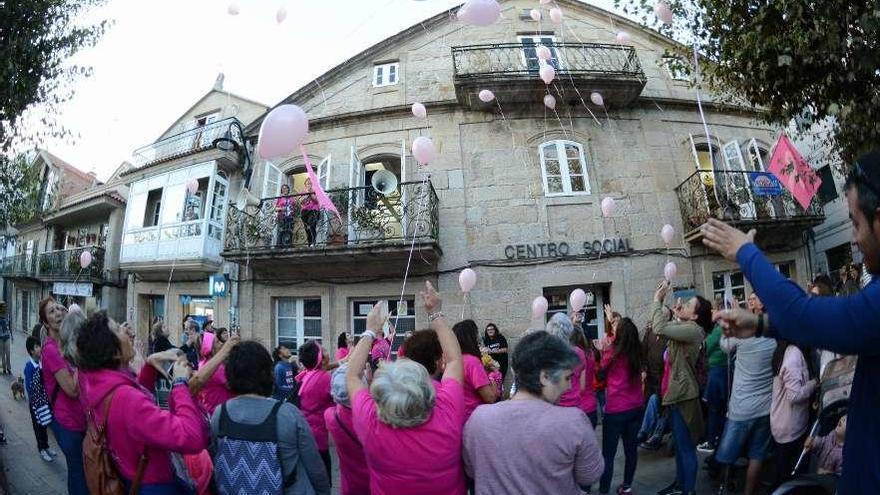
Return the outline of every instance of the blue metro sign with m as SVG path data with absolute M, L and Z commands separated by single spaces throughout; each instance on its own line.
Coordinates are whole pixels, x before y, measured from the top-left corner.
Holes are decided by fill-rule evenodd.
M 226 297 L 228 290 L 228 281 L 225 275 L 222 274 L 218 275 L 211 275 L 209 278 L 209 292 L 210 296 L 215 297 Z

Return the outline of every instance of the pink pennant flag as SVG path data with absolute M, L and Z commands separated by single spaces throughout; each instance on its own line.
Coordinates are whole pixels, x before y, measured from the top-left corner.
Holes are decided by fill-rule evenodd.
M 768 170 L 773 173 L 805 210 L 809 208 L 810 202 L 817 192 L 821 184 L 821 179 L 803 158 L 783 133 L 777 142 L 770 159 Z
M 327 195 L 323 189 L 317 176 L 314 171 L 307 152 L 304 145 L 300 145 L 300 149 L 303 155 L 306 169 L 308 177 L 312 184 L 313 191 L 315 195 L 320 208 L 334 213 L 338 219 L 341 219 L 339 212 L 332 201 Z

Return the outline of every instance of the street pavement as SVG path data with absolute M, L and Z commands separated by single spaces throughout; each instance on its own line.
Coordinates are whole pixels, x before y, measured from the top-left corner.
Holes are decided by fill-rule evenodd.
M 0 376 L 0 421 L 4 428 L 8 442 L 6 446 L 0 446 L 0 495 L 5 495 L 2 480 L 2 474 L 7 479 L 9 495 L 55 495 L 66 493 L 66 465 L 52 434 L 49 434 L 50 444 L 60 455 L 51 463 L 44 462 L 39 456 L 26 402 L 13 400 L 10 385 L 14 378 L 21 374 L 26 361 L 25 336 L 17 332 L 12 346 L 13 376 Z M 633 490 L 636 495 L 652 495 L 672 481 L 675 475 L 674 458 L 664 456 L 663 451 L 649 452 L 640 450 Z M 611 492 L 615 494 L 623 476 L 623 446 L 619 446 L 615 466 L 615 473 Z M 698 477 L 698 494 L 709 495 L 716 492 L 702 469 Z M 338 462 L 334 452 L 333 461 L 333 494 L 338 494 L 339 481 Z M 598 485 L 593 485 L 593 493 L 598 493 Z M 704 454 L 700 454 L 701 464 Z

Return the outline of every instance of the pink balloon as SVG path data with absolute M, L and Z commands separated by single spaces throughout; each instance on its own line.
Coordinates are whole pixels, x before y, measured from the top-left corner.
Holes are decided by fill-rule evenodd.
M 77 303 L 73 303 L 69 306 L 68 311 L 69 313 L 78 312 L 82 313 L 82 309 Z
M 539 4 L 544 5 L 550 4 L 552 0 L 540 0 Z
M 424 165 L 434 161 L 436 154 L 436 150 L 431 139 L 423 136 L 419 136 L 413 140 L 411 148 L 412 153 L 419 164 Z
M 586 292 L 579 288 L 571 292 L 569 300 L 571 308 L 571 311 L 575 312 L 579 311 L 583 308 L 586 303 L 587 297 Z
M 467 0 L 463 6 L 458 10 L 457 15 L 458 19 L 466 24 L 478 26 L 488 26 L 494 23 L 499 19 L 501 10 L 499 5 L 496 0 Z
M 554 67 L 550 65 L 545 65 L 539 69 L 539 74 L 540 78 L 548 85 L 552 83 L 556 76 L 556 72 Z
M 656 17 L 664 24 L 668 25 L 672 24 L 673 20 L 673 13 L 668 4 L 661 1 L 656 4 L 654 8 Z
M 590 99 L 592 103 L 598 106 L 604 106 L 604 100 L 601 94 L 597 92 L 593 92 L 590 96 Z
M 279 25 L 280 24 L 286 19 L 287 15 L 287 11 L 284 7 L 280 7 L 276 13 L 276 21 Z
M 677 265 L 673 262 L 667 262 L 664 268 L 664 276 L 666 280 L 671 282 L 677 274 Z
M 628 43 L 632 40 L 630 34 L 625 31 L 621 31 L 617 33 L 616 37 L 616 41 L 619 43 Z
M 427 111 L 425 107 L 422 103 L 417 102 L 412 104 L 411 110 L 414 117 L 419 118 L 426 118 L 427 114 Z
M 268 160 L 289 155 L 299 148 L 308 133 L 309 127 L 308 118 L 305 113 L 300 107 L 290 104 L 283 104 L 273 109 L 264 119 L 260 128 L 257 148 L 259 156 L 263 159 Z
M 662 227 L 660 234 L 662 239 L 667 246 L 671 243 L 675 234 L 674 228 L 671 225 L 667 224 Z
M 191 195 L 196 193 L 198 191 L 199 183 L 197 179 L 193 178 L 186 183 L 187 190 Z
M 481 101 L 485 103 L 489 103 L 495 99 L 495 95 L 492 91 L 487 89 L 484 89 L 479 92 L 478 96 Z
M 91 252 L 87 251 L 83 251 L 80 256 L 80 264 L 82 269 L 86 269 L 91 264 L 93 260 Z
M 556 100 L 554 96 L 549 94 L 548 94 L 544 96 L 543 102 L 546 107 L 552 110 L 555 109 L 556 105 Z
M 536 319 L 546 314 L 549 304 L 546 298 L 541 295 L 533 300 L 531 309 L 532 311 L 532 317 Z
M 562 22 L 563 15 L 561 9 L 557 7 L 555 7 L 550 9 L 549 14 L 550 17 L 553 22 L 558 24 Z
M 616 209 L 616 204 L 614 199 L 610 197 L 605 197 L 601 202 L 601 210 L 604 217 L 612 216 Z
M 549 48 L 543 45 L 536 46 L 536 54 L 539 59 L 546 61 L 552 59 L 552 54 Z
M 462 270 L 459 277 L 459 283 L 461 290 L 465 293 L 469 293 L 474 287 L 476 283 L 477 277 L 476 273 L 470 268 L 465 268 L 467 269 Z
M 530 16 L 533 20 L 537 22 L 541 20 L 542 19 L 542 15 L 540 10 L 536 9 L 531 9 L 530 14 Z
M 227 11 L 229 15 L 231 15 L 235 16 L 239 14 L 239 7 L 237 3 L 233 2 L 228 5 Z

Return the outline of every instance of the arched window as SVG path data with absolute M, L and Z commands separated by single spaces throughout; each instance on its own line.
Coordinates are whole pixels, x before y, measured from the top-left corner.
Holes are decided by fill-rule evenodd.
M 555 140 L 543 143 L 539 147 L 539 155 L 542 171 L 544 191 L 546 196 L 553 196 L 583 194 L 591 194 L 586 161 L 582 145 L 571 141 L 563 140 Z

